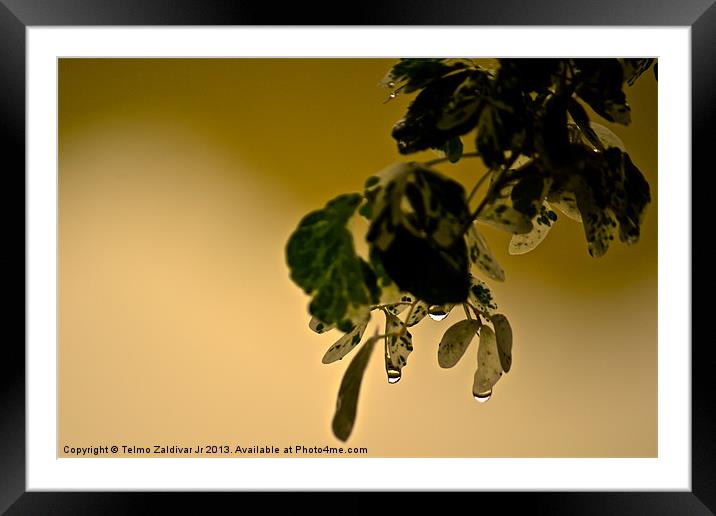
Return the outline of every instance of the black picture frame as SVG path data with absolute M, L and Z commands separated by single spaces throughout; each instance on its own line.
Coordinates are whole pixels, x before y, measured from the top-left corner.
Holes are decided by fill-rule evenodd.
M 525 2 L 519 0 L 453 1 L 428 0 L 334 3 L 332 7 L 312 4 L 225 0 L 0 0 L 0 65 L 1 69 L 0 127 L 6 194 L 2 207 L 7 249 L 24 250 L 3 255 L 6 279 L 20 283 L 18 270 L 25 271 L 25 64 L 26 26 L 139 25 L 506 25 L 619 26 L 685 26 L 691 28 L 692 110 L 692 169 L 710 170 L 709 157 L 716 133 L 716 6 L 713 0 L 603 0 L 597 3 L 584 0 L 553 0 Z M 185 493 L 134 493 L 26 492 L 25 435 L 25 285 L 13 285 L 20 298 L 12 298 L 5 312 L 6 328 L 20 328 L 19 335 L 6 339 L 0 365 L 0 511 L 9 514 L 154 514 L 176 504 L 191 512 L 210 513 L 233 496 L 255 497 L 248 493 L 207 493 L 191 496 Z M 711 395 L 711 377 L 715 365 L 709 340 L 695 340 L 692 349 L 692 488 L 691 492 L 489 493 L 464 493 L 455 502 L 475 503 L 478 496 L 480 512 L 495 506 L 504 511 L 524 505 L 537 514 L 713 514 L 716 510 L 716 429 L 713 422 L 716 406 Z M 347 507 L 364 512 L 379 509 L 372 502 L 355 493 L 337 502 L 322 497 L 324 507 Z M 707 189 L 692 190 L 692 206 L 707 206 Z M 315 503 L 302 494 L 293 507 L 315 509 Z M 265 510 L 269 510 L 284 497 L 270 496 L 260 500 Z M 401 505 L 422 500 L 422 494 L 401 498 Z M 20 199 L 20 208 L 6 201 Z M 684 328 L 684 337 L 690 339 L 689 328 Z M 694 225 L 701 223 L 692 211 Z

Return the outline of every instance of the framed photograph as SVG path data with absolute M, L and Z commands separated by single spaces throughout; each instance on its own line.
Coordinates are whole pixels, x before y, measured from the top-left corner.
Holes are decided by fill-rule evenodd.
M 656 7 L 638 1 L 596 6 L 583 2 L 419 4 L 384 3 L 374 12 L 282 10 L 246 3 L 180 1 L 174 4 L 96 1 L 1 1 L 0 61 L 5 72 L 3 143 L 11 164 L 11 192 L 24 191 L 24 226 L 12 233 L 24 250 L 23 308 L 11 308 L 10 323 L 24 316 L 24 339 L 12 339 L 3 367 L 2 488 L 0 510 L 13 514 L 143 513 L 181 492 L 328 491 L 460 491 L 494 508 L 527 503 L 539 513 L 709 514 L 716 509 L 714 430 L 707 374 L 713 362 L 703 344 L 692 345 L 691 278 L 692 168 L 705 165 L 713 125 L 716 8 L 707 1 Z

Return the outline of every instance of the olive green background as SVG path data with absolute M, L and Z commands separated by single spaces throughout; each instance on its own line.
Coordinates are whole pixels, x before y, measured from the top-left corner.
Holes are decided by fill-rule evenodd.
M 58 455 L 64 446 L 173 444 L 187 446 L 210 444 L 339 446 L 329 429 L 338 388 L 347 360 L 323 366 L 320 358 L 338 334 L 315 335 L 307 328 L 307 298 L 290 280 L 284 260 L 284 244 L 302 215 L 342 192 L 360 191 L 365 177 L 398 160 L 435 158 L 431 151 L 406 158 L 398 154 L 389 129 L 405 110 L 409 96 L 385 103 L 388 93 L 377 85 L 394 59 L 60 59 L 59 68 L 59 316 Z M 486 228 L 484 232 L 508 276 L 504 284 L 489 283 L 515 334 L 513 369 L 497 385 L 489 403 L 477 404 L 470 394 L 477 353 L 474 342 L 457 367 L 446 371 L 437 366 L 436 348 L 443 331 L 464 315 L 458 309 L 441 323 L 426 320 L 413 331 L 415 348 L 399 384 L 388 385 L 379 351 L 372 358 L 363 382 L 356 426 L 348 446 L 366 446 L 373 457 L 655 457 L 657 452 L 657 84 L 650 72 L 627 91 L 634 122 L 626 128 L 600 121 L 618 134 L 651 184 L 653 197 L 638 245 L 629 247 L 617 242 L 602 259 L 589 258 L 581 225 L 562 216 L 543 244 L 529 255 L 508 256 L 509 236 Z M 440 168 L 469 187 L 485 169 L 479 159 Z M 471 137 L 465 139 L 467 151 L 475 149 Z

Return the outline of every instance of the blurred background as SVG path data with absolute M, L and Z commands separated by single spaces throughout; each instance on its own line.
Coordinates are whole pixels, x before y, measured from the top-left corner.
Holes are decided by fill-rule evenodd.
M 58 398 L 59 456 L 63 446 L 196 444 L 341 446 L 330 430 L 337 391 L 348 360 L 324 366 L 320 359 L 339 333 L 314 334 L 308 329 L 307 298 L 290 280 L 284 257 L 284 244 L 302 216 L 340 193 L 360 191 L 365 178 L 395 161 L 433 159 L 433 152 L 401 157 L 389 132 L 413 96 L 401 96 L 386 103 L 388 92 L 377 85 L 395 60 L 377 59 L 60 59 L 59 66 L 59 308 Z M 481 405 L 471 397 L 477 340 L 454 369 L 439 369 L 435 350 L 444 330 L 465 315 L 458 309 L 442 322 L 424 321 L 412 331 L 415 349 L 399 383 L 388 385 L 380 352 L 374 354 L 364 377 L 355 428 L 347 446 L 365 446 L 372 457 L 655 457 L 657 450 L 657 84 L 651 71 L 626 90 L 634 121 L 627 128 L 592 118 L 615 131 L 652 187 L 652 200 L 638 245 L 613 244 L 604 258 L 589 257 L 581 225 L 562 215 L 542 246 L 523 256 L 507 255 L 509 236 L 486 227 L 483 231 L 507 275 L 506 283 L 488 282 L 515 332 L 513 368 L 496 386 L 491 401 Z M 486 170 L 478 158 L 454 164 L 440 165 L 440 170 L 469 186 Z M 474 150 L 473 138 L 465 138 L 466 151 Z

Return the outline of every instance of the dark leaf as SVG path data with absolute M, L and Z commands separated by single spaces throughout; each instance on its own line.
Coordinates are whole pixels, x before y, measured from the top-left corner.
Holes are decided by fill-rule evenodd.
M 579 83 L 576 88 L 575 92 L 601 116 L 610 121 L 626 125 L 630 123 L 630 109 L 622 88 L 624 81 L 624 71 L 618 59 L 575 59 L 575 63 L 579 71 L 577 79 Z
M 406 115 L 393 126 L 392 135 L 397 142 L 399 152 L 404 155 L 431 148 L 441 148 L 452 138 L 469 132 L 475 125 L 480 102 L 479 93 L 472 85 L 476 75 L 483 75 L 487 72 L 472 70 L 462 70 L 429 83 L 409 106 Z M 463 83 L 469 85 L 460 88 Z
M 509 372 L 512 362 L 512 329 L 506 317 L 501 314 L 496 314 L 491 317 L 491 321 L 495 331 L 497 351 L 502 369 L 505 373 Z
M 457 162 L 461 157 L 463 153 L 463 145 L 459 135 L 448 140 L 439 150 L 443 152 L 450 162 L 453 163 Z
M 526 93 L 535 92 L 539 93 L 548 89 L 553 83 L 555 78 L 560 72 L 563 65 L 562 60 L 549 58 L 543 58 L 539 59 L 531 58 L 520 58 L 516 59 L 500 59 L 500 68 L 498 74 L 498 78 L 504 83 L 505 87 L 512 89 L 520 89 Z
M 463 60 L 431 58 L 405 58 L 396 63 L 381 82 L 381 84 L 393 89 L 400 84 L 402 92 L 409 93 L 422 88 L 434 81 L 453 71 L 466 68 L 470 64 Z
M 603 150 L 603 145 L 593 128 L 586 111 L 578 101 L 572 97 L 570 97 L 567 105 L 568 111 L 574 122 L 577 126 L 586 140 L 597 150 Z
M 335 436 L 342 441 L 346 441 L 352 432 L 356 416 L 358 399 L 363 376 L 375 344 L 381 337 L 376 335 L 367 340 L 351 362 L 345 373 L 339 389 L 336 405 L 336 409 L 332 424 L 332 428 Z
M 655 61 L 654 58 L 626 58 L 621 60 L 624 71 L 624 78 L 626 83 L 631 86 L 637 81 L 642 74 L 648 70 Z
M 371 250 L 379 259 L 386 273 L 397 285 L 401 291 L 407 292 L 430 304 L 465 301 L 468 288 L 468 263 L 465 243 L 462 237 L 462 231 L 470 215 L 467 206 L 462 185 L 428 168 L 412 163 L 387 168 L 379 184 L 374 205 L 375 212 L 367 237 Z

